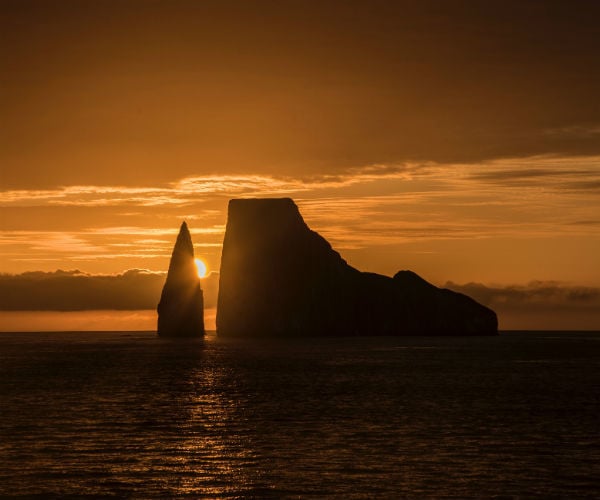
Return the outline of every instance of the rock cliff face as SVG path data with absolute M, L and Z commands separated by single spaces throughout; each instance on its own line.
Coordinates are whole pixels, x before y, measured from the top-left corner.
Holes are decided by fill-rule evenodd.
M 205 332 L 203 314 L 203 294 L 195 264 L 193 246 L 187 224 L 183 221 L 174 247 L 165 284 L 163 288 L 160 301 L 158 305 L 158 335 L 168 337 L 190 337 L 203 336 Z
M 333 336 L 358 335 L 497 335 L 497 318 L 494 312 L 464 295 L 435 287 L 410 271 L 400 271 L 393 278 L 371 273 L 363 273 L 348 265 L 323 237 L 308 228 L 292 199 L 239 199 L 230 201 L 227 225 L 222 254 L 217 315 L 217 333 L 222 336 Z

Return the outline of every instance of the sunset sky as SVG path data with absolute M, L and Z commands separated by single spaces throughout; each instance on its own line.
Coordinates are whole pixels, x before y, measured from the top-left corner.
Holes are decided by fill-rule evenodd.
M 293 197 L 310 227 L 325 236 L 353 267 L 389 275 L 409 268 L 438 286 L 449 286 L 474 296 L 498 310 L 501 328 L 600 328 L 600 2 L 578 0 L 428 1 L 127 1 L 0 0 L 0 303 L 0 329 L 56 329 L 153 328 L 152 293 L 158 293 L 180 223 L 187 220 L 198 256 L 208 264 L 207 295 L 215 293 L 228 199 L 235 197 Z M 113 284 L 116 297 L 131 278 L 152 280 L 146 302 L 101 303 L 91 300 L 72 308 L 70 286 L 101 279 Z M 50 287 L 57 270 L 68 271 L 63 291 L 50 302 L 8 296 L 23 280 Z

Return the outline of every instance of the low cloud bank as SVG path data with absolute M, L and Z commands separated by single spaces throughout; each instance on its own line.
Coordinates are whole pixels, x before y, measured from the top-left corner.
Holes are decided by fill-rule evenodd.
M 144 310 L 156 308 L 165 279 L 166 273 L 137 269 L 131 269 L 120 274 L 112 275 L 95 275 L 83 273 L 79 271 L 27 272 L 20 274 L 0 274 L 0 311 L 74 311 L 97 310 Z M 215 307 L 218 285 L 218 273 L 212 273 L 201 281 L 204 289 L 206 308 Z
M 155 310 L 167 273 L 136 269 L 132 269 L 116 275 L 93 275 L 78 271 L 30 272 L 19 274 L 0 274 L 0 311 L 54 311 L 61 312 L 115 310 L 120 311 Z M 449 281 L 444 287 L 468 295 L 497 312 L 501 329 L 600 329 L 600 287 L 572 286 L 556 282 L 536 282 L 525 285 L 501 286 L 491 286 L 478 283 L 458 284 Z M 202 280 L 206 309 L 212 311 L 213 317 L 217 299 L 219 274 L 214 272 Z
M 477 283 L 469 283 L 462 286 L 449 281 L 444 287 L 470 296 L 489 307 L 507 307 L 525 309 L 600 309 L 600 288 L 575 286 L 568 286 L 555 282 L 547 282 L 535 281 L 523 286 L 518 285 L 498 287 L 488 286 Z
M 446 288 L 468 295 L 497 312 L 501 329 L 596 330 L 600 330 L 600 288 L 594 287 L 571 286 L 555 282 L 534 281 L 526 285 L 500 286 L 488 286 L 477 283 L 470 283 L 462 285 L 451 282 L 446 283 Z

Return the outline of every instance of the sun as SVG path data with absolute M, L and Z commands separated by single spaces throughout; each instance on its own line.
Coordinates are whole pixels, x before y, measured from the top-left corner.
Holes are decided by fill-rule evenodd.
M 206 265 L 201 259 L 197 258 L 195 258 L 195 263 L 197 271 L 198 276 L 199 278 L 203 278 L 205 277 L 207 273 L 207 269 Z

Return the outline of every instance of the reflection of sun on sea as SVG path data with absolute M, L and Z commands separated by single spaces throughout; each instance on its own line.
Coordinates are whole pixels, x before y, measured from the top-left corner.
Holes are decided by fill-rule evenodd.
M 204 278 L 205 277 L 207 273 L 207 269 L 206 265 L 201 259 L 197 258 L 195 260 L 196 270 L 197 268 L 197 273 L 200 278 Z

